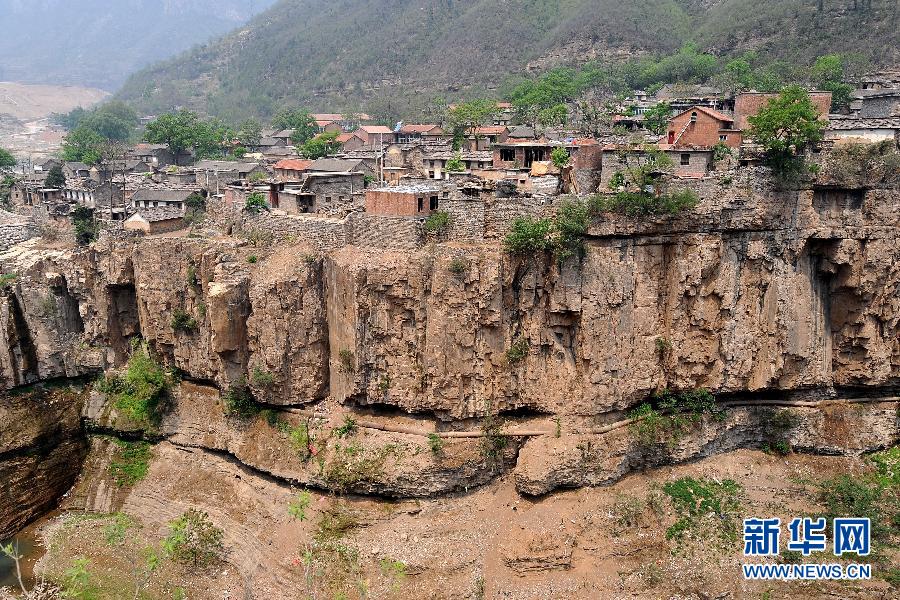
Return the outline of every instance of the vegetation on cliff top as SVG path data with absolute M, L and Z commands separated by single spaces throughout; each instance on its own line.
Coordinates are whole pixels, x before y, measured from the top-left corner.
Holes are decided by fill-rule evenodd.
M 237 123 L 248 115 L 272 116 L 280 106 L 301 104 L 327 109 L 363 110 L 385 120 L 425 110 L 435 96 L 450 93 L 463 95 L 497 89 L 497 83 L 526 70 L 526 65 L 573 66 L 584 55 L 600 56 L 595 71 L 607 71 L 598 85 L 620 89 L 620 82 L 641 87 L 675 81 L 700 82 L 723 76 L 732 82 L 753 84 L 758 90 L 777 80 L 797 81 L 790 72 L 799 65 L 808 70 L 819 56 L 831 53 L 859 54 L 864 59 L 890 64 L 897 60 L 900 37 L 896 10 L 887 0 L 859 4 L 848 0 L 825 0 L 821 9 L 814 0 L 728 0 L 712 3 L 689 0 L 653 0 L 645 2 L 516 0 L 502 3 L 488 0 L 393 4 L 389 9 L 375 0 L 343 0 L 323 4 L 315 0 L 289 0 L 276 5 L 240 31 L 135 74 L 118 95 L 151 114 L 186 105 Z M 748 71 L 743 64 L 726 65 L 753 49 Z M 607 59 L 625 54 L 634 57 L 623 63 Z M 723 58 L 710 57 L 711 50 Z

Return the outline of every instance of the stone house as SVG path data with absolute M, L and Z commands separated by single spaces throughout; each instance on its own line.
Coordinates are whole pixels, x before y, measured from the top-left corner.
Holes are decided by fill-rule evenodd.
M 395 132 L 386 126 L 362 126 L 354 132 L 348 141 L 344 143 L 344 149 L 350 150 L 365 146 L 380 146 L 394 143 L 395 139 Z
M 209 160 L 203 160 L 194 165 L 195 177 L 196 184 L 207 190 L 213 190 L 217 192 L 223 187 L 234 182 L 258 178 L 263 179 L 268 178 L 269 174 L 267 170 L 258 163 L 252 162 Z
M 484 126 L 476 128 L 468 135 L 466 144 L 468 149 L 474 151 L 482 151 L 489 150 L 496 144 L 505 142 L 507 140 L 510 130 L 506 125 L 493 125 L 491 126 Z
M 351 159 L 331 158 L 320 158 L 312 162 L 307 168 L 307 173 L 359 173 L 363 175 L 375 176 L 375 169 L 370 160 L 358 158 Z
M 730 116 L 703 106 L 695 106 L 672 117 L 669 121 L 666 137 L 666 142 L 669 146 L 680 147 L 711 147 L 721 143 L 733 148 L 740 147 L 742 140 L 741 131 L 734 128 L 734 119 Z
M 167 208 L 142 208 L 135 211 L 134 214 L 125 220 L 123 225 L 124 229 L 134 231 L 139 231 L 149 235 L 167 233 L 185 228 L 184 216 L 182 212 L 175 209 Z
M 714 168 L 713 149 L 704 147 L 673 148 L 661 143 L 660 148 L 672 160 L 673 166 L 670 173 L 678 177 L 695 178 L 702 177 Z M 625 171 L 628 164 L 635 166 L 645 164 L 647 159 L 647 153 L 641 148 L 624 148 L 614 145 L 609 145 L 602 148 L 599 188 L 606 188 L 617 172 Z
M 664 85 L 656 92 L 651 105 L 661 102 L 667 102 L 674 111 L 683 111 L 695 106 L 703 106 L 715 110 L 726 110 L 731 108 L 729 100 L 725 97 L 720 89 L 710 86 L 699 84 L 670 83 Z
M 82 162 L 66 162 L 63 167 L 63 172 L 67 179 L 85 179 L 90 177 L 91 173 L 91 167 Z
M 131 205 L 137 209 L 144 209 L 161 208 L 177 210 L 183 213 L 186 208 L 186 201 L 192 194 L 197 193 L 197 190 L 189 189 L 165 189 L 145 188 L 135 191 L 131 196 Z
M 400 144 L 410 144 L 422 141 L 438 141 L 450 138 L 440 126 L 432 124 L 409 124 L 403 125 L 396 131 L 396 141 Z
M 885 141 L 894 141 L 900 144 L 900 116 L 880 118 L 873 117 L 867 118 L 856 116 L 832 115 L 825 133 L 825 140 L 843 140 L 874 143 Z
M 856 105 L 853 114 L 861 118 L 889 118 L 900 117 L 900 89 L 880 89 L 878 90 L 858 90 L 855 94 Z
M 275 184 L 270 195 L 270 203 L 273 209 L 278 209 L 290 214 L 314 213 L 341 217 L 361 208 L 364 190 L 366 185 L 363 173 L 359 172 L 308 172 L 301 184 L 293 182 Z
M 301 182 L 305 176 L 307 170 L 313 161 L 305 159 L 285 159 L 277 162 L 274 166 L 275 177 L 280 181 L 285 182 Z
M 447 162 L 456 157 L 460 159 L 464 165 L 466 171 L 471 171 L 491 168 L 493 164 L 493 154 L 489 151 L 477 151 L 465 150 L 457 152 L 450 150 L 425 153 L 422 157 L 422 164 L 427 179 L 440 180 L 449 179 L 450 174 L 446 170 Z
M 365 209 L 368 214 L 388 216 L 425 217 L 440 209 L 442 197 L 449 197 L 449 193 L 445 196 L 443 191 L 439 187 L 422 184 L 412 185 L 374 188 L 366 191 L 365 196 Z
M 62 167 L 64 163 L 60 160 L 55 158 L 43 158 L 37 159 L 32 163 L 32 168 L 35 173 L 43 173 L 45 174 L 55 167 Z
M 184 152 L 181 157 L 176 157 L 168 148 L 166 144 L 156 144 L 142 143 L 137 145 L 129 151 L 129 157 L 139 160 L 156 169 L 161 169 L 173 165 L 180 165 L 186 162 L 188 155 Z
M 333 113 L 313 113 L 311 116 L 318 126 L 321 132 L 336 131 L 352 132 L 356 130 L 363 124 L 372 120 L 370 115 L 363 113 L 353 113 L 349 114 Z

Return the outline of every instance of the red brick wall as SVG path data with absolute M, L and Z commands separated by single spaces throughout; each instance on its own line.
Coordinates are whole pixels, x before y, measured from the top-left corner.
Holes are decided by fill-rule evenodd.
M 413 194 L 408 192 L 397 192 L 382 190 L 367 190 L 365 201 L 366 213 L 373 214 L 395 216 L 426 216 L 430 214 L 429 205 L 430 197 L 440 195 L 436 192 L 432 193 Z M 423 211 L 418 211 L 418 198 L 422 198 Z
M 729 146 L 736 147 L 740 146 L 740 135 L 735 132 L 725 132 L 721 130 L 726 124 L 701 111 L 694 111 L 697 115 L 697 121 L 689 125 L 683 134 L 679 137 L 679 133 L 691 120 L 692 115 L 691 111 L 678 115 L 670 121 L 666 137 L 663 143 L 669 143 L 672 138 L 677 139 L 678 146 L 701 146 L 708 147 L 716 145 L 720 140 L 719 135 L 727 135 L 728 139 L 724 142 Z

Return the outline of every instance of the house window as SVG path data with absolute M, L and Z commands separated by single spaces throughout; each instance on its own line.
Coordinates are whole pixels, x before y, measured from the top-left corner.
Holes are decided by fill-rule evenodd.
M 690 154 L 688 153 L 682 153 L 680 156 L 680 163 L 683 167 L 684 166 L 690 165 Z
M 328 203 L 330 203 L 332 201 L 332 197 L 328 196 L 325 197 L 325 202 Z
M 434 211 L 438 209 L 439 202 L 439 198 L 437 196 L 434 196 L 430 197 L 430 211 Z
M 728 138 L 728 136 L 726 135 L 720 135 L 719 137 L 719 141 L 724 142 L 726 142 Z
M 516 160 L 515 153 L 515 149 L 500 149 L 500 160 L 503 162 L 513 162 Z
M 417 199 L 417 210 L 418 212 L 422 212 L 424 207 L 424 199 L 420 197 L 420 198 Z

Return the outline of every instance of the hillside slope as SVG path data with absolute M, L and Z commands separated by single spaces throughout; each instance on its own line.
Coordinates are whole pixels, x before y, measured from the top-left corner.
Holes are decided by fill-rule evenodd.
M 135 70 L 183 51 L 229 31 L 272 4 L 274 0 L 86 0 L 0 0 L 0 18 L 3 34 L 0 38 L 0 79 L 27 83 L 81 85 L 114 91 Z
M 229 118 L 271 113 L 278 105 L 302 103 L 314 108 L 362 108 L 389 113 L 422 106 L 433 95 L 459 96 L 497 88 L 508 76 L 555 65 L 624 58 L 635 54 L 671 52 L 689 40 L 725 55 L 753 48 L 767 60 L 783 59 L 807 63 L 819 54 L 835 51 L 858 52 L 877 63 L 895 63 L 900 53 L 896 2 L 888 0 L 873 0 L 871 9 L 854 11 L 852 0 L 827 0 L 820 14 L 814 0 L 526 0 L 394 0 L 387 9 L 379 0 L 282 0 L 242 28 L 221 39 L 144 70 L 131 77 L 118 96 L 152 112 L 183 105 Z

